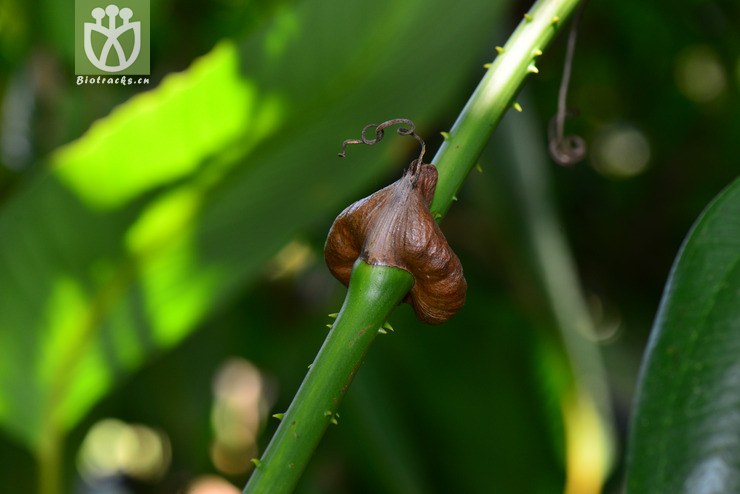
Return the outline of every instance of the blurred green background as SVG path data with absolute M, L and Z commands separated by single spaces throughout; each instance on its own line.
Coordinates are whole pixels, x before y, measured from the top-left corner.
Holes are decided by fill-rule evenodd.
M 285 410 L 325 336 L 326 314 L 338 311 L 345 291 L 322 264 L 322 245 L 332 220 L 345 206 L 396 179 L 416 151 L 413 143 L 389 135 L 380 147 L 351 149 L 345 161 L 336 157 L 343 139 L 357 137 L 364 124 L 400 117 L 411 118 L 434 151 L 492 59 L 530 5 L 526 2 L 443 1 L 309 2 L 151 0 L 151 84 L 147 86 L 77 86 L 74 81 L 74 3 L 1 0 L 0 15 L 0 491 L 31 492 L 60 465 L 60 492 L 217 494 L 225 481 L 241 488 L 276 425 L 269 415 Z M 578 493 L 617 492 L 621 486 L 622 446 L 640 359 L 668 272 L 682 239 L 706 203 L 737 175 L 740 125 L 740 5 L 731 1 L 589 3 L 580 26 L 569 104 L 579 112 L 567 125 L 586 139 L 590 149 L 588 160 L 572 169 L 559 168 L 546 155 L 548 121 L 554 113 L 565 48 L 564 32 L 539 60 L 539 69 L 518 98 L 525 111 L 507 115 L 481 159 L 482 172 L 470 176 L 442 227 L 462 261 L 470 288 L 466 307 L 448 324 L 431 328 L 416 321 L 408 307 L 400 307 L 391 320 L 397 332 L 377 340 L 343 404 L 339 426 L 329 430 L 299 488 L 300 493 L 553 493 Z M 607 375 L 594 399 L 609 406 L 615 442 L 572 409 L 572 396 L 582 378 L 568 335 L 602 354 Z M 588 309 L 587 334 L 568 314 L 581 305 Z

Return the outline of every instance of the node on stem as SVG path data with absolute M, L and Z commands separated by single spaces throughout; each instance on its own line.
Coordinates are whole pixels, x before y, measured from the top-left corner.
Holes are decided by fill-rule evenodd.
M 371 265 L 393 266 L 411 273 L 415 282 L 404 301 L 411 304 L 418 318 L 428 323 L 437 324 L 445 322 L 464 305 L 467 287 L 460 261 L 451 248 L 429 210 L 437 182 L 437 171 L 433 164 L 423 164 L 424 142 L 414 131 L 414 123 L 404 119 L 394 119 L 379 125 L 369 125 L 364 128 L 361 140 L 346 140 L 343 144 L 343 156 L 348 144 L 374 144 L 382 140 L 384 127 L 402 122 L 411 128 L 399 128 L 398 134 L 414 136 L 421 144 L 420 156 L 412 162 L 399 180 L 379 191 L 349 206 L 337 217 L 329 232 L 324 251 L 326 263 L 333 275 L 344 284 L 348 285 L 354 263 L 359 257 Z M 376 127 L 376 139 L 367 139 L 366 131 L 372 127 Z

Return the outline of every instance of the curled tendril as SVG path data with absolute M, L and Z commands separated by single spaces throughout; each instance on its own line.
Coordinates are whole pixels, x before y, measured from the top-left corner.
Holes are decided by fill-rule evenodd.
M 551 156 L 558 164 L 565 166 L 571 166 L 579 162 L 585 157 L 587 148 L 585 142 L 579 135 L 564 135 L 565 118 L 574 114 L 566 109 L 567 99 L 567 92 L 569 86 L 578 27 L 585 3 L 584 1 L 579 7 L 570 29 L 563 72 L 558 97 L 558 107 L 556 115 L 551 119 L 548 130 L 548 149 Z
M 577 135 L 564 135 L 563 124 L 560 118 L 562 114 L 558 113 L 550 121 L 548 129 L 548 147 L 551 157 L 559 164 L 565 166 L 571 166 L 581 161 L 585 156 L 587 151 L 587 147 L 584 139 Z
M 406 119 L 399 118 L 386 121 L 380 124 L 370 124 L 365 126 L 361 133 L 361 139 L 348 139 L 342 142 L 342 151 L 337 155 L 343 158 L 346 158 L 346 149 L 349 144 L 359 144 L 374 145 L 381 141 L 384 136 L 384 129 L 391 126 L 399 124 L 407 126 L 398 128 L 397 133 L 403 136 L 412 136 L 418 141 L 421 147 L 419 157 L 410 164 L 409 169 L 409 173 L 416 178 L 419 168 L 423 162 L 423 158 L 425 153 L 425 144 L 423 140 L 419 135 L 415 133 L 415 125 L 413 121 Z M 367 134 L 368 130 L 374 128 L 375 138 L 373 139 L 368 138 Z

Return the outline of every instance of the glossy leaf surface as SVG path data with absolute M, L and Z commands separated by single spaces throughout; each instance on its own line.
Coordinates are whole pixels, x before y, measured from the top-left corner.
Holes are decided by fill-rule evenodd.
M 694 494 L 737 492 L 740 488 L 740 180 L 736 180 L 709 205 L 690 232 L 672 270 L 654 326 L 643 367 L 632 427 L 628 461 L 628 492 L 635 494 L 663 492 Z

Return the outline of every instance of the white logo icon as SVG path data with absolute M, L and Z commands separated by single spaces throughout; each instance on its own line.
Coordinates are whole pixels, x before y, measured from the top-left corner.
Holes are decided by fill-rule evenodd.
M 99 7 L 92 9 L 91 14 L 96 21 L 95 23 L 84 23 L 84 45 L 86 56 L 95 67 L 106 72 L 119 72 L 131 66 L 136 60 L 139 54 L 141 46 L 141 25 L 139 21 L 129 22 L 133 15 L 133 11 L 129 8 L 123 8 L 119 10 L 118 6 L 112 4 L 107 6 L 104 10 Z M 127 58 L 119 39 L 120 36 L 128 30 L 132 30 L 134 37 L 133 49 Z M 106 38 L 99 56 L 94 52 L 92 44 L 92 36 L 93 30 L 101 34 Z M 111 49 L 115 51 L 118 64 L 112 66 L 107 64 Z M 116 16 L 120 16 L 123 22 L 120 26 L 116 26 Z M 108 20 L 108 27 L 103 25 L 103 19 L 107 14 Z

